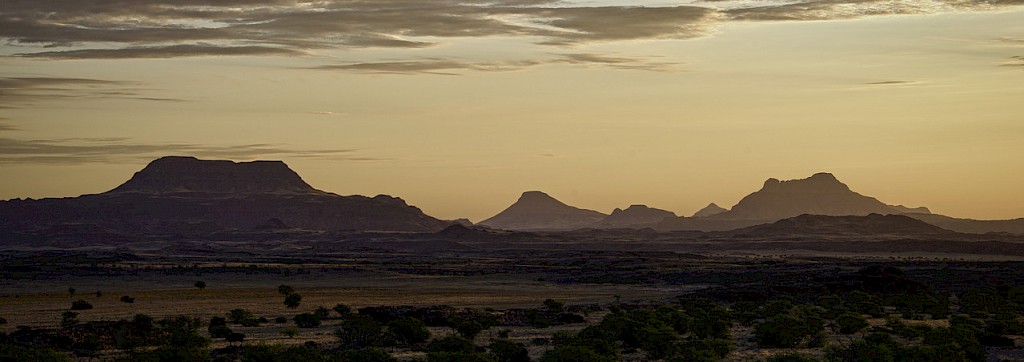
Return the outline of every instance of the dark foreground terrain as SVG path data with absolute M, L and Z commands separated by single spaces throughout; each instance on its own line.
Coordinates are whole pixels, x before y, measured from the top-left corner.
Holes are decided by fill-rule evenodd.
M 214 234 L 195 240 L 152 236 L 129 243 L 85 242 L 56 238 L 51 243 L 10 243 L 0 262 L 0 359 L 26 360 L 225 361 L 387 361 L 396 360 L 455 361 L 716 361 L 770 360 L 775 361 L 955 361 L 1020 360 L 1024 320 L 1024 251 L 1012 235 L 944 234 L 928 238 L 918 234 L 815 234 L 810 229 L 791 235 L 765 228 L 729 233 L 658 233 L 648 230 L 587 230 L 557 233 L 515 233 L 454 226 L 439 233 L 361 233 L 267 230 Z

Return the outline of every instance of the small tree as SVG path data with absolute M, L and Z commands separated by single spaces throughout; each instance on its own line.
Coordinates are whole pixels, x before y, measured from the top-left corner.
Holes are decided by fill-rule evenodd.
M 288 337 L 289 339 L 294 338 L 297 334 L 298 336 L 299 332 L 298 329 L 294 328 L 286 328 L 280 332 L 282 335 Z
M 102 291 L 97 290 L 95 293 L 95 295 L 97 298 L 102 297 L 103 294 Z
M 321 321 L 319 317 L 315 314 L 309 313 L 303 313 L 296 315 L 293 319 L 298 327 L 303 328 L 312 328 L 320 325 Z
M 286 296 L 295 293 L 295 289 L 291 286 L 285 285 L 281 284 L 283 285 L 279 285 L 278 289 L 278 293 Z
M 73 327 L 79 323 L 77 318 L 79 314 L 76 312 L 66 311 L 62 313 L 61 327 L 65 328 L 69 328 Z
M 84 310 L 93 309 L 93 306 L 89 302 L 82 300 L 73 301 L 70 309 L 73 310 Z
M 502 339 L 495 339 L 491 341 L 489 348 L 490 350 L 490 355 L 496 362 L 529 362 L 530 360 L 528 350 L 524 344 Z
M 231 333 L 226 337 L 226 341 L 230 344 L 237 343 L 241 344 L 244 340 L 246 336 L 242 333 L 233 332 L 235 333 Z
M 125 295 L 120 298 L 120 301 L 123 303 L 134 303 L 135 298 Z
M 73 287 L 69 287 L 67 290 L 67 292 L 69 295 L 70 296 L 74 296 L 76 292 L 76 288 Z
M 564 303 L 549 298 L 543 301 L 543 303 L 548 310 L 555 313 L 560 313 L 564 311 Z
M 425 323 L 418 319 L 410 317 L 402 317 L 388 323 L 387 325 L 388 329 L 400 343 L 407 345 L 413 345 L 421 343 L 429 339 L 431 334 L 426 327 Z
M 351 315 L 351 308 L 348 306 L 344 304 L 339 303 L 332 308 L 334 311 L 340 315 L 340 317 L 344 318 L 350 315 Z
M 283 303 L 290 309 L 294 309 L 299 306 L 302 299 L 301 295 L 295 293 L 291 293 L 293 294 L 288 294 L 285 298 Z
M 330 310 L 325 307 L 321 306 L 320 306 L 313 312 L 321 319 L 327 319 L 329 316 Z
M 254 314 L 246 309 L 232 309 L 227 315 L 228 320 L 232 323 L 237 324 L 241 324 L 245 321 L 255 319 Z
M 204 290 L 207 285 L 205 281 L 197 281 L 194 283 L 194 287 L 201 290 Z
M 839 316 L 836 320 L 839 332 L 843 334 L 852 334 L 861 330 L 869 325 L 865 318 L 861 314 L 847 312 Z

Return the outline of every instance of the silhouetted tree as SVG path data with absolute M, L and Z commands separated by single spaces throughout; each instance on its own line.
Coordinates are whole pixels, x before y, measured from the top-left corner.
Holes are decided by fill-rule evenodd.
M 67 290 L 67 292 L 69 295 L 70 296 L 74 296 L 76 292 L 76 288 L 73 287 L 69 287 Z
M 120 301 L 124 303 L 134 303 L 135 298 L 125 295 L 120 298 Z
M 240 344 L 244 341 L 245 335 L 242 333 L 233 332 L 235 333 L 231 333 L 226 337 L 226 341 L 230 344 L 234 343 L 238 343 Z
M 344 318 L 350 315 L 351 315 L 351 308 L 348 306 L 344 304 L 339 303 L 332 308 L 335 312 L 339 314 L 340 317 Z
M 326 319 L 329 317 L 330 310 L 325 307 L 321 306 L 318 306 L 314 312 L 321 320 Z
M 227 315 L 227 319 L 232 323 L 237 324 L 241 324 L 248 320 L 252 320 L 255 318 L 253 313 L 246 309 L 242 309 L 240 308 L 231 310 Z
M 296 315 L 293 319 L 298 327 L 303 328 L 312 328 L 320 325 L 321 321 L 319 317 L 315 314 L 309 313 L 303 313 Z
M 193 286 L 201 290 L 205 289 L 205 288 L 207 285 L 208 284 L 204 281 L 196 281 Z
M 61 327 L 65 328 L 69 328 L 73 327 L 78 324 L 77 318 L 79 314 L 75 312 L 70 311 L 66 311 L 62 313 Z
M 95 296 L 98 297 L 102 297 L 103 294 L 102 291 L 97 290 L 95 293 Z
M 507 340 L 501 339 L 495 339 L 491 341 L 489 348 L 491 357 L 497 362 L 529 362 L 530 360 L 528 351 L 525 345 Z
M 84 310 L 93 309 L 93 306 L 88 302 L 84 300 L 78 300 L 73 302 L 70 309 L 73 310 Z
M 301 295 L 295 293 L 291 293 L 293 294 L 288 294 L 285 298 L 283 303 L 289 308 L 293 309 L 297 308 L 300 304 L 302 299 Z
M 294 293 L 296 291 L 293 287 L 286 285 L 281 284 L 283 285 L 279 285 L 278 290 L 279 294 L 286 295 L 286 296 Z
M 388 330 L 394 335 L 398 342 L 407 345 L 413 345 L 421 343 L 429 339 L 431 334 L 426 327 L 425 323 L 418 319 L 410 317 L 404 317 L 393 320 L 387 324 Z

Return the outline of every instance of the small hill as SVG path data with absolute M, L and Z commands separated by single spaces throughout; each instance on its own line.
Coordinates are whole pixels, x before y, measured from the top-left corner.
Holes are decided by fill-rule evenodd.
M 901 236 L 922 236 L 955 235 L 956 233 L 904 215 L 889 215 L 871 214 L 864 216 L 841 216 L 811 215 L 806 214 L 781 220 L 768 224 L 760 225 L 734 230 L 727 233 L 735 236 L 765 238 L 799 235 L 803 236 L 814 235 L 843 236 L 859 235 L 868 236 L 890 235 Z
M 692 217 L 697 218 L 703 217 L 707 217 L 724 213 L 729 211 L 729 210 L 721 207 L 714 203 L 710 203 L 709 205 L 696 212 Z
M 596 211 L 578 208 L 567 205 L 540 191 L 529 191 L 523 193 L 515 203 L 496 215 L 477 224 L 493 228 L 509 230 L 568 230 L 587 227 L 603 219 L 608 216 Z
M 675 218 L 677 215 L 670 211 L 647 207 L 646 205 L 632 205 L 624 210 L 616 208 L 610 215 L 593 225 L 594 228 L 630 228 L 645 227 L 658 222 L 666 218 Z

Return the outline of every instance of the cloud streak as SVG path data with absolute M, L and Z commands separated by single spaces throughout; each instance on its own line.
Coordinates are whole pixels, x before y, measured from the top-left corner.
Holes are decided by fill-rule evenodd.
M 297 149 L 278 144 L 249 144 L 225 146 L 214 146 L 185 143 L 166 143 L 160 144 L 138 143 L 126 138 L 83 138 L 23 140 L 10 138 L 0 138 L 0 164 L 51 164 L 55 165 L 114 162 L 130 162 L 150 159 L 171 154 L 183 154 L 207 157 L 234 159 L 278 158 L 310 158 L 345 161 L 379 161 L 384 159 L 358 155 L 359 149 Z
M 131 99 L 153 101 L 163 101 L 180 102 L 185 100 L 180 99 L 151 97 L 145 96 L 145 90 L 137 88 L 135 83 L 129 82 L 96 79 L 82 78 L 43 77 L 0 77 L 0 107 L 7 108 L 15 108 L 19 106 L 34 104 L 42 100 L 65 99 Z
M 918 0 L 894 2 L 887 0 L 809 0 L 781 3 L 772 1 L 754 2 L 708 1 L 678 6 L 652 7 L 630 6 L 576 6 L 557 0 L 327 0 L 311 1 L 289 0 L 228 0 L 213 2 L 194 0 L 165 1 L 135 0 L 128 2 L 93 0 L 6 0 L 0 19 L 0 37 L 14 43 L 58 47 L 62 49 L 22 54 L 18 56 L 58 60 L 75 59 L 169 58 L 195 56 L 299 55 L 311 50 L 367 47 L 412 48 L 430 47 L 456 38 L 517 37 L 555 47 L 568 47 L 597 42 L 661 39 L 686 39 L 706 35 L 723 21 L 823 20 L 899 14 L 913 14 L 990 9 L 1024 4 L 1024 0 Z M 417 67 L 397 64 L 392 67 Z
M 677 64 L 673 63 L 653 61 L 649 59 L 637 57 L 610 56 L 586 53 L 574 53 L 570 54 L 555 54 L 552 58 L 536 60 L 477 62 L 432 58 L 404 61 L 363 62 L 325 65 L 315 67 L 311 69 L 341 71 L 368 74 L 389 74 L 412 75 L 422 74 L 443 75 L 460 75 L 468 71 L 495 72 L 520 70 L 537 66 L 555 64 L 587 65 L 618 69 L 665 72 L 673 70 Z

